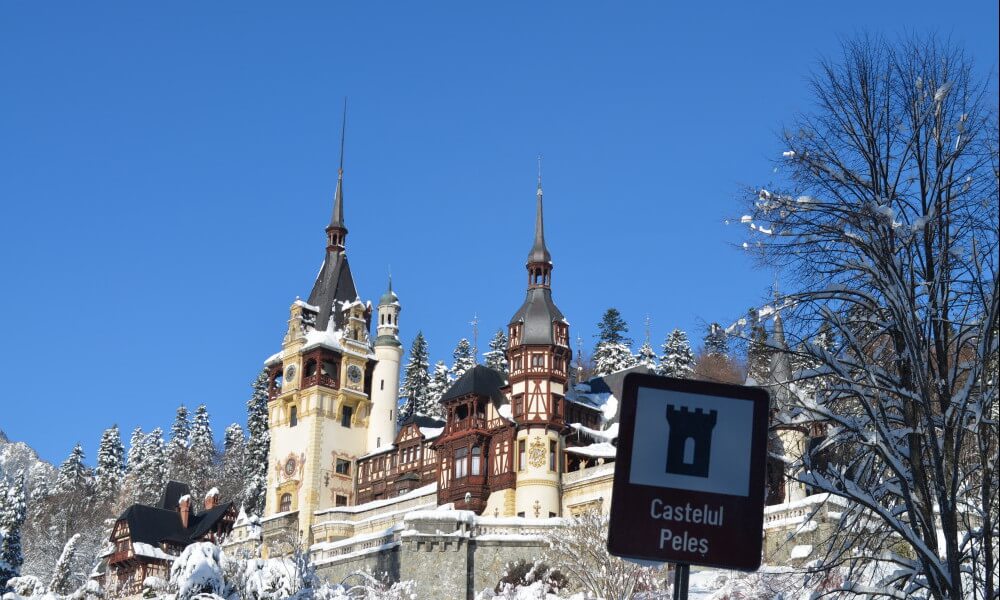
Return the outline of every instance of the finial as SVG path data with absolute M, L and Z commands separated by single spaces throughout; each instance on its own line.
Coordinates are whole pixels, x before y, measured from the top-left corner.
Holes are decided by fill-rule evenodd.
M 542 192 L 542 163 L 543 155 L 539 153 L 537 156 L 538 169 L 537 182 L 537 193 L 540 195 Z
M 338 173 L 342 176 L 344 163 L 344 153 L 346 129 L 347 99 L 346 95 L 344 99 L 342 119 L 341 141 L 340 148 L 340 159 Z
M 651 318 L 649 314 L 647 314 L 644 321 L 645 323 L 645 342 L 648 344 L 650 341 L 650 336 Z

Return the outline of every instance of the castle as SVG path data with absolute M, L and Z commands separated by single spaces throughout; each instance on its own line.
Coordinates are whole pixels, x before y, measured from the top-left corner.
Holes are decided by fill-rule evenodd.
M 348 263 L 342 167 L 338 175 L 322 266 L 308 299 L 293 302 L 280 351 L 267 359 L 271 442 L 265 514 L 259 520 L 240 515 L 225 545 L 277 556 L 299 547 L 309 547 L 321 575 L 336 579 L 362 567 L 417 582 L 421 597 L 465 597 L 494 584 L 509 560 L 538 558 L 547 547 L 547 531 L 561 524 L 559 517 L 609 510 L 617 439 L 617 406 L 626 373 L 643 366 L 578 383 L 572 380 L 569 324 L 553 300 L 552 257 L 545 241 L 542 183 L 537 182 L 534 238 L 526 260 L 527 294 L 507 325 L 509 375 L 479 365 L 467 371 L 442 395 L 444 421 L 417 414 L 397 426 L 402 345 L 399 338 L 402 303 L 390 284 L 375 305 L 360 298 Z M 806 559 L 835 512 L 818 513 L 825 500 L 810 500 L 810 490 L 786 477 L 779 459 L 769 460 L 768 503 L 765 518 L 765 556 Z M 666 468 L 694 475 L 707 475 L 711 428 L 686 433 L 679 420 Z M 774 443 L 788 455 L 802 452 L 824 433 L 818 424 L 792 423 L 781 428 Z M 682 406 L 665 418 L 714 422 L 715 414 L 688 413 Z M 774 364 L 775 382 L 780 382 L 787 365 Z M 775 319 L 775 338 L 781 337 L 780 316 Z M 820 520 L 821 527 L 800 528 Z

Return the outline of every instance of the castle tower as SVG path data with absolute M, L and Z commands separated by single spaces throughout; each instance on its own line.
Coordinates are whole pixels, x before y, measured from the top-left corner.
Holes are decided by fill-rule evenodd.
M 395 428 L 397 395 L 399 386 L 400 366 L 403 353 L 403 348 L 399 338 L 398 320 L 401 308 L 398 298 L 392 289 L 392 282 L 390 277 L 387 291 L 381 297 L 377 310 L 377 336 L 374 343 L 374 351 L 377 362 L 372 375 L 372 406 L 369 421 L 367 451 L 371 452 L 378 448 L 393 442 L 396 432 Z
M 518 515 L 531 518 L 557 516 L 560 512 L 560 473 L 563 468 L 561 462 L 560 431 L 564 424 L 564 400 L 572 354 L 569 344 L 569 330 L 568 323 L 551 298 L 551 275 L 553 264 L 544 240 L 543 193 L 539 175 L 536 197 L 535 239 L 527 259 L 528 287 L 525 301 L 509 323 L 509 340 L 508 357 L 510 368 L 509 385 L 513 419 L 517 422 L 515 511 Z
M 281 513 L 297 513 L 297 533 L 306 542 L 311 541 L 311 526 L 314 512 L 325 508 L 354 504 L 355 459 L 367 452 L 372 380 L 376 357 L 373 353 L 369 336 L 372 306 L 359 300 L 346 254 L 346 226 L 344 217 L 343 170 L 343 136 L 341 138 L 341 159 L 330 222 L 326 229 L 325 259 L 307 301 L 296 300 L 291 307 L 287 330 L 280 352 L 266 361 L 270 374 L 269 409 L 271 440 L 265 517 Z

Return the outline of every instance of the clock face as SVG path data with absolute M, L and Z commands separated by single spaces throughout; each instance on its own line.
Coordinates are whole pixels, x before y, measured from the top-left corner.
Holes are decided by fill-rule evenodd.
M 295 365 L 290 365 L 286 368 L 284 376 L 286 381 L 291 381 L 295 379 L 296 369 Z
M 362 375 L 361 369 L 355 365 L 351 365 L 348 369 L 347 374 L 350 381 L 354 383 L 357 383 L 361 381 Z

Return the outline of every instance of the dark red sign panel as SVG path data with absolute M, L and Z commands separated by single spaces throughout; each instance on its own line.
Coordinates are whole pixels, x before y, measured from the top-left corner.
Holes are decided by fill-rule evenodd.
M 684 563 L 742 570 L 757 570 L 761 561 L 765 471 L 769 397 L 764 389 L 629 373 L 624 382 L 608 541 L 608 551 L 617 556 L 664 562 Z

